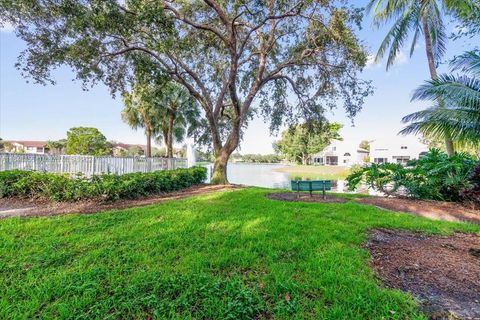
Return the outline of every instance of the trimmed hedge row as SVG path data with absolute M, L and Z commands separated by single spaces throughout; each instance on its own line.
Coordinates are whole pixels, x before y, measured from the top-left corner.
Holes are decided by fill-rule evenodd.
M 100 200 L 134 199 L 139 197 L 179 190 L 204 182 L 207 175 L 206 167 L 193 167 L 186 169 L 179 169 L 164 171 L 158 171 L 150 173 L 133 173 L 121 175 L 111 174 L 96 175 L 91 178 L 80 176 L 72 178 L 67 174 L 62 174 L 15 170 L 0 172 L 0 198 L 7 197 L 26 197 L 47 199 L 55 201 L 73 201 L 93 199 Z

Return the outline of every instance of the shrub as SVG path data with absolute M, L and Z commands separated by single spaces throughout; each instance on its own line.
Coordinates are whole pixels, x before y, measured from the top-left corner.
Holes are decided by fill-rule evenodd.
M 470 156 L 466 154 L 460 154 L 450 157 L 446 154 L 436 149 L 432 149 L 425 156 L 420 159 L 411 161 L 404 167 L 398 164 L 375 164 L 355 170 L 352 174 L 347 177 L 348 185 L 351 190 L 355 189 L 361 182 L 366 183 L 369 187 L 383 192 L 388 195 L 405 196 L 422 199 L 426 199 L 450 201 L 461 201 L 463 198 L 462 192 L 471 186 L 469 179 L 471 173 L 477 162 Z
M 111 174 L 98 175 L 88 178 L 83 176 L 71 177 L 66 174 L 45 173 L 41 172 L 15 170 L 0 172 L 0 197 L 21 197 L 42 198 L 57 201 L 74 201 L 91 199 L 104 200 L 133 199 L 154 194 L 159 194 L 182 189 L 201 183 L 206 180 L 206 169 L 201 167 L 194 167 L 186 169 L 180 169 L 165 171 L 158 171 L 150 173 L 133 173 L 121 175 Z
M 480 162 L 475 168 L 472 173 L 470 179 L 471 187 L 466 189 L 462 192 L 462 195 L 465 201 L 470 203 L 475 207 L 479 207 L 480 205 Z

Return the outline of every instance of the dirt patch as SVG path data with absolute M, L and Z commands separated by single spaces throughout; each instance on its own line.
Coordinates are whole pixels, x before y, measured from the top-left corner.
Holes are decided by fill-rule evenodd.
M 476 235 L 458 233 L 450 237 L 438 236 L 427 236 L 423 234 L 402 231 L 381 229 L 373 231 L 365 247 L 371 252 L 372 258 L 371 265 L 387 286 L 409 292 L 420 300 L 423 311 L 427 313 L 431 319 L 449 319 L 457 317 L 463 319 L 480 319 L 480 253 L 480 236 Z
M 120 200 L 112 202 L 85 201 L 73 202 L 54 202 L 33 200 L 29 199 L 7 198 L 0 199 L 0 218 L 32 216 L 46 216 L 73 213 L 95 213 L 115 209 L 123 209 L 132 207 L 143 206 L 169 200 L 181 199 L 196 195 L 239 188 L 242 186 L 236 185 L 199 185 L 180 191 L 166 194 L 131 200 Z
M 286 201 L 301 202 L 311 202 L 334 203 L 343 203 L 347 201 L 342 198 L 330 195 L 326 195 L 325 200 L 321 194 L 313 194 L 311 197 L 309 193 L 299 193 L 299 194 L 292 192 L 288 192 L 286 193 L 270 193 L 265 196 L 270 199 Z
M 436 201 L 431 201 L 397 198 L 375 197 L 369 197 L 367 198 L 360 198 L 356 200 L 357 202 L 374 205 L 378 207 L 395 211 L 400 211 L 414 214 L 420 216 L 438 220 L 455 221 L 465 221 L 480 224 L 480 210 L 471 209 L 456 203 Z

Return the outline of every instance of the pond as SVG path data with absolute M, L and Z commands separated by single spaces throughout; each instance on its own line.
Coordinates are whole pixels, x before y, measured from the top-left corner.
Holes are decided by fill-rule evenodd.
M 302 174 L 296 173 L 294 174 L 276 171 L 276 170 L 286 166 L 282 164 L 264 164 L 242 163 L 229 163 L 227 169 L 228 178 L 230 183 L 269 188 L 290 188 L 290 180 L 332 180 L 332 191 L 337 192 L 347 192 L 345 180 L 333 180 L 329 177 L 317 175 L 311 173 L 307 174 Z M 208 176 L 210 177 L 212 165 L 208 165 L 207 168 L 209 169 Z M 367 191 L 362 188 L 358 191 L 363 193 Z

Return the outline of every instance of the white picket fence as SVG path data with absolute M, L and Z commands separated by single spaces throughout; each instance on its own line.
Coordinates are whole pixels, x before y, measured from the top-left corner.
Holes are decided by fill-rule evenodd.
M 169 170 L 187 167 L 187 160 L 183 158 L 160 158 L 156 157 L 152 158 L 138 157 L 103 157 L 72 155 L 25 154 L 0 153 L 0 171 L 19 169 L 20 170 L 31 170 L 47 172 L 64 173 L 68 173 L 74 175 L 80 173 L 88 177 L 95 174 L 110 173 L 121 174 L 137 172 L 150 172 L 162 170 Z

